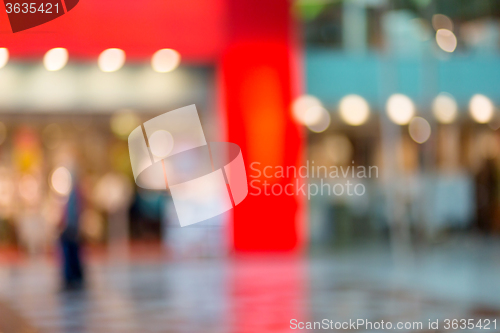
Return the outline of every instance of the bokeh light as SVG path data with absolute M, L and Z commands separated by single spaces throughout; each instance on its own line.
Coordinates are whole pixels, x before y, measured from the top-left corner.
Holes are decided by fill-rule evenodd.
M 69 194 L 72 188 L 72 179 L 71 174 L 67 168 L 63 167 L 59 167 L 54 170 L 51 176 L 50 181 L 51 188 L 57 193 L 61 195 L 65 196 Z
M 14 189 L 15 187 L 14 182 L 15 182 L 8 168 L 4 167 L 5 166 L 0 166 L 0 207 L 3 209 L 0 209 L 0 217 L 5 218 L 9 216 L 11 212 L 11 209 L 15 206 L 11 203 L 14 201 Z
M 153 55 L 151 64 L 153 69 L 157 72 L 164 73 L 172 71 L 177 68 L 180 63 L 181 58 L 180 54 L 176 51 L 172 49 L 161 49 Z
M 499 129 L 500 127 L 500 119 L 499 115 L 494 115 L 488 124 L 488 125 L 491 129 L 495 131 Z
M 479 94 L 475 94 L 471 99 L 469 103 L 469 110 L 472 117 L 476 122 L 484 124 L 489 122 L 492 118 L 494 114 L 494 106 L 490 99 L 486 96 Z
M 369 116 L 370 112 L 369 106 L 364 98 L 358 95 L 346 95 L 340 102 L 339 107 L 340 116 L 344 122 L 352 126 L 358 126 L 364 124 L 367 120 Z
M 45 68 L 49 71 L 57 71 L 61 69 L 67 64 L 68 60 L 68 51 L 64 48 L 54 48 L 50 50 L 45 54 L 43 61 Z
M 400 125 L 404 125 L 408 124 L 413 117 L 415 112 L 415 107 L 411 99 L 405 95 L 401 94 L 395 94 L 390 96 L 387 102 L 386 106 L 386 110 L 390 120 L 396 124 Z
M 136 113 L 131 110 L 125 109 L 117 112 L 112 115 L 110 122 L 110 126 L 113 133 L 118 137 L 122 139 L 126 139 L 131 132 L 140 124 L 140 120 Z
M 322 106 L 321 101 L 317 98 L 313 96 L 309 95 L 303 95 L 297 98 L 296 98 L 292 105 L 292 113 L 295 120 L 299 123 L 303 125 L 305 124 L 305 117 L 307 112 L 309 108 L 318 106 Z
M 124 65 L 126 57 L 124 51 L 120 49 L 116 48 L 111 48 L 104 51 L 99 55 L 98 60 L 98 65 L 100 69 L 104 72 L 113 72 L 119 70 Z
M 409 125 L 409 133 L 411 138 L 416 142 L 420 144 L 426 142 L 429 138 L 431 134 L 431 128 L 429 122 L 425 119 L 421 117 L 414 117 L 411 121 Z
M 432 18 L 432 25 L 435 30 L 446 29 L 452 31 L 454 26 L 452 21 L 448 16 L 441 14 L 434 14 Z
M 19 194 L 23 200 L 24 199 L 26 203 L 31 204 L 36 204 L 39 199 L 40 195 L 39 190 L 40 185 L 36 178 L 30 174 L 25 174 L 20 178 L 18 186 L 19 186 Z
M 117 173 L 107 173 L 100 178 L 93 190 L 93 195 L 96 205 L 100 207 L 109 213 L 115 212 L 129 203 L 132 196 L 133 189 L 129 179 L 125 175 Z
M 433 113 L 438 122 L 445 124 L 449 124 L 455 121 L 458 113 L 458 107 L 456 102 L 453 96 L 447 93 L 440 93 L 434 100 L 432 106 Z
M 0 48 L 0 68 L 6 67 L 4 66 L 8 63 L 9 57 L 9 53 L 7 48 Z
M 454 51 L 456 49 L 457 45 L 457 39 L 453 32 L 449 30 L 445 29 L 439 29 L 436 33 L 436 41 L 438 46 L 444 51 L 450 53 Z
M 351 142 L 347 136 L 340 134 L 336 135 L 333 135 L 325 139 L 325 142 L 329 156 L 333 165 L 343 165 L 351 162 L 354 148 Z
M 321 106 L 315 106 L 308 109 L 305 115 L 304 120 L 305 125 L 312 131 L 318 133 L 325 131 L 329 127 L 331 120 L 330 114 L 326 109 Z

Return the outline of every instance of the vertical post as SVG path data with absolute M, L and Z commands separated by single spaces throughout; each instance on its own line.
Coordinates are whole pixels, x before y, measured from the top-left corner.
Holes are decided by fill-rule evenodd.
M 343 41 L 343 45 L 345 50 L 351 53 L 364 54 L 367 50 L 367 45 L 368 41 L 367 34 L 367 20 L 366 5 L 360 1 L 351 1 L 343 1 L 342 25 Z
M 276 167 L 299 167 L 303 152 L 303 140 L 301 130 L 292 119 L 290 109 L 291 103 L 297 92 L 293 88 L 296 76 L 294 60 L 297 49 L 294 39 L 292 27 L 291 2 L 287 0 L 227 0 L 228 35 L 227 43 L 219 68 L 219 88 L 228 141 L 236 143 L 241 147 L 246 167 L 249 184 L 249 194 L 245 200 L 233 210 L 232 239 L 235 251 L 284 251 L 297 249 L 302 242 L 304 233 L 302 229 L 303 198 L 295 195 L 288 195 L 278 189 L 296 181 L 292 174 L 284 177 L 276 177 Z M 275 192 L 271 192 L 273 184 Z

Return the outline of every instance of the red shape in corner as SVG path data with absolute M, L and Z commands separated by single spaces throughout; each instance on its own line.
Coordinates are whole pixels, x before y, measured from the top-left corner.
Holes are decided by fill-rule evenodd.
M 14 33 L 29 29 L 53 20 L 63 15 L 68 11 L 74 8 L 79 1 L 80 0 L 67 0 L 63 3 L 64 0 L 3 0 L 12 30 Z
M 78 4 L 79 0 L 64 0 L 64 3 L 65 1 L 67 11 L 70 11 L 71 10 Z

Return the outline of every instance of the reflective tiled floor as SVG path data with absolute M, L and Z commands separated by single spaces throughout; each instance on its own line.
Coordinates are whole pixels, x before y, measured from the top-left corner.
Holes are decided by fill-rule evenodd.
M 285 256 L 248 256 L 225 259 L 204 259 L 177 261 L 158 259 L 146 261 L 138 258 L 120 264 L 104 261 L 90 262 L 88 269 L 88 287 L 83 291 L 59 292 L 57 267 L 47 259 L 0 267 L 0 298 L 42 332 L 232 332 L 239 333 L 292 332 L 289 320 L 307 321 L 363 319 L 373 321 L 420 321 L 425 324 L 420 332 L 427 332 L 428 319 L 474 319 L 485 318 L 500 321 L 500 242 L 491 240 L 456 239 L 440 245 L 418 249 L 410 256 L 394 255 L 386 246 L 366 247 L 311 256 L 309 259 Z

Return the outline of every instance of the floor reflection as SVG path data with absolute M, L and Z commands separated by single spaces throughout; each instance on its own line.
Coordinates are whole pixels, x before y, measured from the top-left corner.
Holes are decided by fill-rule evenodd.
M 52 261 L 32 261 L 0 268 L 0 297 L 43 332 L 223 332 L 232 333 L 261 332 L 289 332 L 292 318 L 302 322 L 327 320 L 340 321 L 362 319 L 373 321 L 421 321 L 425 324 L 429 319 L 478 318 L 500 319 L 500 285 L 497 281 L 500 274 L 500 241 L 458 239 L 453 242 L 420 250 L 404 260 L 396 259 L 386 247 L 365 247 L 345 252 L 316 255 L 308 259 L 303 256 L 237 256 L 227 259 L 203 259 L 179 261 L 169 261 L 159 258 L 149 261 L 134 259 L 119 264 L 102 261 L 92 261 L 89 270 L 89 282 L 86 290 L 65 292 L 59 291 L 58 271 Z

